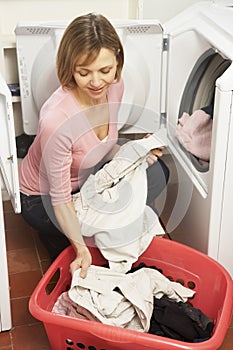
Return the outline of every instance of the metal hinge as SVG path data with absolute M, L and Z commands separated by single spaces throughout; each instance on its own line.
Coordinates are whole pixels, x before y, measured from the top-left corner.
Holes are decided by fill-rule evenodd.
M 164 37 L 163 40 L 163 51 L 168 51 L 169 49 L 169 39 L 166 37 Z
M 13 162 L 13 155 L 9 155 L 11 156 L 7 157 L 7 160 Z
M 165 112 L 161 112 L 160 117 L 160 127 L 163 126 L 165 126 L 166 128 L 167 120 L 167 113 Z

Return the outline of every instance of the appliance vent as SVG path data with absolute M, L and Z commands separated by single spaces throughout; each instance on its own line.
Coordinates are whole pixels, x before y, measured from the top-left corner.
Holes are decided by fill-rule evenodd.
M 156 34 L 160 32 L 161 32 L 161 30 L 160 26 L 156 25 L 130 25 L 132 26 L 127 26 L 127 32 L 130 34 Z
M 28 34 L 33 35 L 48 35 L 50 33 L 51 29 L 52 28 L 44 27 L 27 27 L 26 30 Z

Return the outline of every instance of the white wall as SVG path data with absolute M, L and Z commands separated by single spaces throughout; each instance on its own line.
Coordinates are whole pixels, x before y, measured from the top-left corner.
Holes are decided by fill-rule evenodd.
M 193 4 L 202 1 L 194 0 L 138 0 L 138 17 L 141 18 L 145 18 L 150 19 L 152 18 L 157 19 L 162 23 L 163 23 L 175 16 L 177 14 Z M 212 2 L 212 0 L 208 1 Z
M 142 11 L 144 18 L 154 18 L 158 19 L 163 23 L 177 14 L 187 7 L 198 1 L 199 0 L 0 0 L 0 35 L 14 35 L 14 28 L 19 21 L 38 21 L 71 20 L 81 14 L 89 12 L 96 12 L 101 13 L 110 19 L 133 18 L 142 17 Z M 210 0 L 208 1 L 224 2 L 231 1 L 229 0 Z
M 0 0 L 0 35 L 14 35 L 14 28 L 19 21 L 47 21 L 62 20 L 69 21 L 81 14 L 89 12 L 96 12 L 101 13 L 110 19 L 127 18 L 143 18 L 155 18 L 159 20 L 163 23 L 171 18 L 186 8 L 198 1 L 199 0 Z M 221 2 L 230 2 L 230 0 L 210 0 L 208 1 Z
M 38 21 L 71 20 L 79 15 L 90 12 L 97 12 L 102 14 L 109 18 L 136 18 L 137 0 L 0 0 L 0 35 L 13 35 L 16 24 L 20 21 Z

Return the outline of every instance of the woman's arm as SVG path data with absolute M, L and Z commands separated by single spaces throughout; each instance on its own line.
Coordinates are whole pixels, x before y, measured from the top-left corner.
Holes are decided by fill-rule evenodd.
M 87 247 L 82 236 L 81 231 L 80 225 L 72 202 L 68 202 L 68 203 L 57 205 L 53 207 L 57 220 L 63 231 L 67 237 L 70 241 L 76 253 L 76 259 L 71 263 L 70 268 L 72 274 L 77 269 L 81 268 L 80 276 L 84 278 L 86 277 L 88 269 L 92 262 L 92 258 L 88 248 Z

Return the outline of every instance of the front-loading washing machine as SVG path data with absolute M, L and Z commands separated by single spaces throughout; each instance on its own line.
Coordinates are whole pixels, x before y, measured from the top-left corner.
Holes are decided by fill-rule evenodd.
M 195 4 L 163 25 L 152 19 L 113 21 L 125 49 L 125 66 L 123 72 L 125 90 L 119 116 L 119 131 L 125 134 L 141 134 L 155 131 L 165 127 L 167 136 L 165 141 L 175 167 L 177 180 L 158 203 L 158 210 L 162 213 L 172 204 L 169 214 L 164 220 L 166 230 L 174 240 L 180 241 L 204 252 L 222 263 L 233 276 L 233 265 L 231 249 L 231 227 L 233 223 L 230 198 L 233 191 L 230 180 L 233 170 L 231 162 L 233 149 L 230 145 L 233 141 L 232 120 L 233 60 L 233 8 L 208 1 Z M 58 86 L 55 61 L 58 45 L 67 23 L 19 23 L 16 28 L 17 53 L 21 95 L 24 131 L 28 134 L 36 134 L 40 107 L 46 99 Z M 183 112 L 191 112 L 213 102 L 213 121 L 211 151 L 209 164 L 203 166 L 198 159 L 183 148 L 178 141 L 175 135 L 178 122 Z

